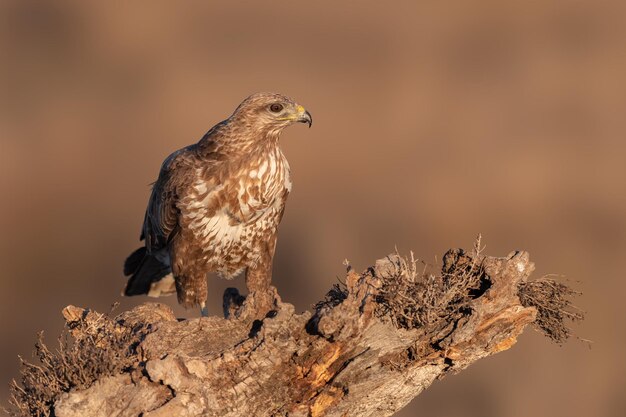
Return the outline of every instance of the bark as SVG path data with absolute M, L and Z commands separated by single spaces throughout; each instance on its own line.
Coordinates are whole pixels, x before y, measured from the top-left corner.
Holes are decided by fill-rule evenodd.
M 476 252 L 469 254 L 454 249 L 445 255 L 441 274 L 417 274 L 414 263 L 395 255 L 389 255 L 361 274 L 349 268 L 345 284 L 335 287 L 314 311 L 297 314 L 292 306 L 275 295 L 275 308 L 261 320 L 252 320 L 250 314 L 240 314 L 249 305 L 254 305 L 253 295 L 246 300 L 232 288 L 224 295 L 225 318 L 211 317 L 179 321 L 165 304 L 147 303 L 113 318 L 69 305 L 63 312 L 74 341 L 73 349 L 85 350 L 85 342 L 97 351 L 126 352 L 114 355 L 121 365 L 103 369 L 95 365 L 91 383 L 65 383 L 59 393 L 41 397 L 57 417 L 90 416 L 389 416 L 403 407 L 435 380 L 460 371 L 479 359 L 510 348 L 524 328 L 536 319 L 537 307 L 521 305 L 519 294 L 534 267 L 526 252 L 515 252 L 504 258 L 484 257 Z

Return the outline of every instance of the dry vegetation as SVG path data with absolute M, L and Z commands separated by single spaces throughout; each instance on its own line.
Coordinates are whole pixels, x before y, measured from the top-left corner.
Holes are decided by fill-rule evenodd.
M 480 235 L 476 241 L 472 255 L 466 255 L 464 251 L 459 249 L 449 250 L 444 257 L 445 262 L 440 273 L 431 273 L 427 264 L 415 259 L 412 252 L 409 257 L 402 257 L 397 252 L 378 262 L 376 266 L 369 268 L 367 274 L 381 278 L 382 287 L 377 289 L 376 301 L 378 305 L 376 313 L 380 319 L 390 319 L 396 327 L 408 330 L 436 324 L 440 320 L 450 321 L 455 314 L 461 314 L 469 302 L 484 293 L 491 285 L 480 263 Z M 323 300 L 316 304 L 316 310 L 333 307 L 341 303 L 347 296 L 346 285 L 340 282 L 334 285 Z M 424 266 L 422 270 L 417 270 L 420 263 Z M 351 270 L 347 261 L 346 266 Z
M 533 307 L 537 309 L 537 316 L 534 324 L 539 330 L 556 343 L 562 344 L 571 336 L 572 330 L 567 325 L 567 320 L 574 322 L 580 321 L 584 319 L 584 312 L 577 307 L 572 302 L 572 298 L 581 294 L 563 283 L 546 276 L 533 281 L 520 283 L 519 288 L 519 296 L 521 304 L 527 307 Z
M 417 263 L 411 255 L 410 259 L 396 257 L 397 262 L 390 264 L 395 266 L 395 271 L 387 271 L 385 278 L 377 300 L 380 306 L 378 313 L 380 317 L 389 317 L 398 328 L 411 329 L 435 325 L 442 320 L 450 321 L 463 314 L 469 303 L 487 290 L 490 283 L 476 257 L 467 256 L 463 251 L 449 251 L 444 260 L 455 260 L 442 268 L 442 273 L 436 274 L 427 272 L 426 263 L 421 273 L 417 268 Z
M 55 399 L 62 393 L 75 389 L 86 389 L 103 376 L 114 375 L 130 368 L 136 360 L 135 349 L 143 332 L 133 332 L 128 328 L 118 324 L 102 314 L 86 311 L 86 315 L 82 314 L 68 321 L 67 331 L 59 338 L 58 348 L 53 352 L 45 343 L 41 332 L 35 347 L 35 353 L 38 363 L 32 363 L 21 359 L 21 384 L 13 380 L 10 386 L 11 392 L 10 402 L 13 408 L 9 413 L 14 416 L 37 416 L 46 417 L 50 416 Z M 74 312 L 67 308 L 63 313 L 67 317 Z

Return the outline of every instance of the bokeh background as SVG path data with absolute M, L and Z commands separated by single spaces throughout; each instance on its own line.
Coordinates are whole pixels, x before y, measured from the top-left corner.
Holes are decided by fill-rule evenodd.
M 17 375 L 17 355 L 29 356 L 38 330 L 53 341 L 62 329 L 61 309 L 69 303 L 105 311 L 117 300 L 125 310 L 146 298 L 121 299 L 123 260 L 136 246 L 148 193 L 163 158 L 173 150 L 198 140 L 213 124 L 228 116 L 241 100 L 254 91 L 277 91 L 293 96 L 315 116 L 312 130 L 296 126 L 283 133 L 282 146 L 291 163 L 294 186 L 281 227 L 273 280 L 284 298 L 303 311 L 319 300 L 342 273 L 344 257 L 360 270 L 397 248 L 432 263 L 450 247 L 471 247 L 476 235 L 482 232 L 487 254 L 502 256 L 515 249 L 528 250 L 537 266 L 536 274 L 563 274 L 585 294 L 576 301 L 589 315 L 574 331 L 593 345 L 574 340 L 559 348 L 529 328 L 511 350 L 479 362 L 460 374 L 435 383 L 398 416 L 626 416 L 626 315 L 624 263 L 626 244 L 626 4 L 622 1 L 490 1 L 454 2 L 376 1 L 168 2 L 0 1 L 0 384 Z M 234 283 L 211 279 L 211 312 L 219 315 L 222 289 Z M 182 318 L 199 314 L 180 309 L 172 296 L 166 300 Z M 7 388 L 0 389 L 0 401 L 6 401 Z

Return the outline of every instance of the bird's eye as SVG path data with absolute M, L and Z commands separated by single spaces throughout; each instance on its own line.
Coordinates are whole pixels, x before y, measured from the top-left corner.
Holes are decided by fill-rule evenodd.
M 283 105 L 282 105 L 278 103 L 275 103 L 270 106 L 270 111 L 276 113 L 281 112 L 279 111 L 283 110 Z

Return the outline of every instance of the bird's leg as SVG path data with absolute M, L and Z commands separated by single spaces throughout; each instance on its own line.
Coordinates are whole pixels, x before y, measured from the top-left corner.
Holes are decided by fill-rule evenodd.
M 202 316 L 207 317 L 208 315 L 207 303 L 208 293 L 206 275 L 204 271 L 197 269 L 190 268 L 183 270 L 178 265 L 174 264 L 173 272 L 175 280 L 178 302 L 186 308 L 194 307 L 200 305 Z
M 249 267 L 246 271 L 246 286 L 250 295 L 255 295 L 259 294 L 268 293 L 270 289 L 271 279 L 271 268 L 261 267 L 258 266 L 254 267 Z
M 200 303 L 201 310 L 200 310 L 202 318 L 203 317 L 207 317 L 209 316 L 208 311 L 208 309 L 206 305 L 206 301 L 204 301 Z
M 248 291 L 248 295 L 244 303 L 244 310 L 241 315 L 248 316 L 252 315 L 255 319 L 261 319 L 271 310 L 275 308 L 277 294 L 275 288 L 271 286 L 272 270 L 272 264 L 275 245 L 276 240 L 274 235 L 267 243 L 262 255 L 256 264 L 247 268 L 246 273 L 246 284 Z
M 250 293 L 265 292 L 269 289 L 271 281 L 271 265 L 267 265 L 261 262 L 254 267 L 247 268 L 245 278 L 246 282 L 246 286 L 249 292 Z
M 260 270 L 256 268 L 248 268 L 246 272 L 246 284 L 248 289 L 248 293 L 242 307 L 236 315 L 241 318 L 257 319 L 261 320 L 265 317 L 267 313 L 276 308 L 277 293 L 275 288 L 270 285 L 270 281 L 271 275 L 267 275 L 268 270 Z

